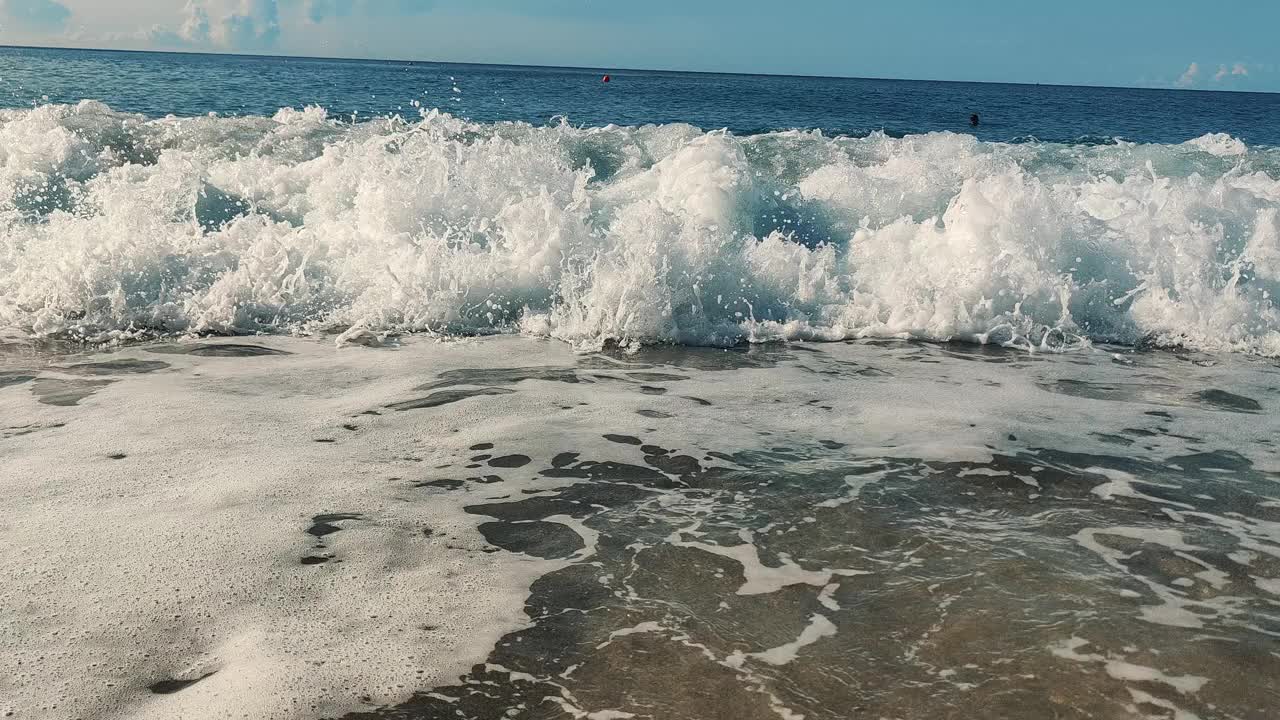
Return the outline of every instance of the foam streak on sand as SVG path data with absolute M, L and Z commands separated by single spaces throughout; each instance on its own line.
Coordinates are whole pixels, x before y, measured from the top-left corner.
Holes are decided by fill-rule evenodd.
M 3 345 L 0 366 L 0 712 L 18 719 L 226 718 L 537 718 L 717 720 L 843 720 L 854 707 L 868 717 L 1118 717 L 1164 709 L 1188 717 L 1262 717 L 1280 682 L 1280 627 L 1273 613 L 1280 579 L 1274 362 L 1226 354 L 1207 367 L 1180 353 L 1134 353 L 1126 364 L 1101 351 L 1031 357 L 1021 351 L 896 341 L 711 349 L 668 347 L 585 355 L 562 343 L 503 336 L 448 342 L 409 337 L 391 347 L 342 347 L 298 337 L 150 344 L 79 356 L 42 355 Z M 1169 395 L 1131 390 L 1152 379 L 1185 391 Z
M 113 339 L 168 333 L 292 332 L 354 327 L 361 338 L 385 331 L 516 332 L 560 338 L 582 347 L 659 342 L 710 345 L 786 339 L 830 340 L 874 336 L 1002 342 L 1030 348 L 1061 348 L 1101 340 L 1280 355 L 1280 150 L 1248 147 L 1233 138 L 1212 135 L 1183 145 L 994 144 L 955 134 L 834 139 L 812 131 L 741 136 L 680 125 L 589 128 L 469 123 L 432 111 L 420 119 L 341 124 L 319 110 L 282 110 L 274 117 L 146 119 L 88 103 L 0 111 L 0 325 L 28 334 Z
M 6 419 L 25 408 L 36 431 L 0 448 L 4 471 L 0 494 L 10 514 L 0 527 L 0 713 L 29 718 L 330 717 L 366 704 L 395 702 L 411 688 L 447 683 L 484 657 L 502 634 L 526 621 L 521 606 L 532 580 L 556 565 L 523 556 L 480 552 L 485 545 L 457 500 L 445 496 L 425 505 L 385 491 L 386 475 L 414 468 L 412 443 L 371 441 L 345 447 L 332 442 L 333 427 L 314 427 L 318 417 L 350 424 L 385 383 L 360 381 L 360 398 L 340 397 L 356 378 L 330 364 L 270 356 L 216 360 L 207 366 L 197 357 L 169 356 L 174 369 L 129 377 L 128 389 L 102 403 L 86 401 L 75 407 L 35 402 L 14 391 L 3 397 Z M 449 434 L 422 415 L 410 416 L 418 435 Z M 39 422 L 48 415 L 72 426 Z M 211 384 L 188 375 L 194 366 Z
M 825 586 L 833 575 L 832 571 L 815 571 L 805 570 L 784 559 L 780 567 L 768 567 L 761 562 L 758 549 L 752 542 L 748 533 L 744 538 L 745 544 L 729 547 L 724 547 L 706 543 L 680 540 L 682 533 L 676 533 L 668 540 L 672 545 L 696 549 L 712 554 L 732 559 L 741 564 L 746 581 L 737 592 L 741 595 L 770 594 L 790 585 L 805 584 L 815 586 Z

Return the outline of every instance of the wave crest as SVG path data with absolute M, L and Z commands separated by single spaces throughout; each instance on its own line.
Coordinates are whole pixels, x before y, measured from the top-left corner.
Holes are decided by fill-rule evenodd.
M 583 347 L 660 342 L 713 345 L 792 339 L 831 340 L 877 336 L 998 342 L 1033 348 L 1062 348 L 1095 341 L 1157 344 L 1280 355 L 1280 152 L 1213 135 L 1181 145 L 992 144 L 955 134 L 845 138 L 798 131 L 742 137 L 682 125 L 590 128 L 469 123 L 438 112 L 350 124 L 315 109 L 279 111 L 274 117 L 146 119 L 89 102 L 0 113 L 0 324 L 26 333 L 102 340 L 175 333 L 315 332 L 358 325 L 375 331 L 461 333 L 524 332 L 560 338 Z

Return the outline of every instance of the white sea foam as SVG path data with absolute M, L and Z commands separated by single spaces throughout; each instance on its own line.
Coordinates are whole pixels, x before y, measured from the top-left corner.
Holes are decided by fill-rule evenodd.
M 858 630 L 867 588 L 930 594 L 902 627 L 928 628 L 964 616 L 951 561 L 925 569 L 934 543 L 910 542 L 883 555 L 846 517 L 905 518 L 946 552 L 997 542 L 1017 556 L 1049 545 L 1065 579 L 1097 587 L 1098 609 L 1079 630 L 1097 642 L 1138 619 L 1160 625 L 1159 631 L 1231 638 L 1275 634 L 1258 616 L 1278 587 L 1270 561 L 1280 556 L 1280 524 L 1207 500 L 1170 525 L 1157 512 L 1172 496 L 1190 502 L 1240 486 L 1270 499 L 1266 478 L 1189 476 L 1179 468 L 1214 457 L 1237 466 L 1275 461 L 1274 363 L 1229 355 L 1208 369 L 1165 353 L 1150 353 L 1134 368 L 1099 352 L 1021 363 L 1005 353 L 969 353 L 905 343 L 830 345 L 817 352 L 691 352 L 668 396 L 648 395 L 623 378 L 629 365 L 600 355 L 585 360 L 566 345 L 515 336 L 451 342 L 406 339 L 394 351 L 282 337 L 257 341 L 293 355 L 227 358 L 158 354 L 132 347 L 98 359 L 170 362 L 152 374 L 87 376 L 67 372 L 74 359 L 0 355 L 0 380 L 26 377 L 2 388 L 0 567 L 0 710 L 19 717 L 210 718 L 238 714 L 267 718 L 308 718 L 394 703 L 433 686 L 447 699 L 458 676 L 487 657 L 501 636 L 527 624 L 525 601 L 536 578 L 570 563 L 598 565 L 599 583 L 648 606 L 651 589 L 621 576 L 616 542 L 628 542 L 628 554 L 676 558 L 700 598 L 708 585 L 737 607 L 786 608 L 802 597 L 795 632 L 699 645 L 677 614 L 622 614 L 595 642 L 674 642 L 730 669 L 785 717 L 790 696 L 772 691 L 771 674 L 836 657 Z M 623 536 L 607 515 L 554 514 L 540 519 L 580 538 L 582 549 L 561 561 L 542 561 L 510 552 L 487 553 L 473 505 L 555 495 L 569 478 L 534 477 L 564 450 L 588 460 L 635 464 L 645 450 L 600 436 L 606 429 L 694 457 L 708 451 L 747 462 L 766 436 L 805 490 L 795 511 L 775 512 L 746 496 L 711 500 L 703 488 L 659 489 L 625 514 L 668 519 L 670 534 Z M 1185 706 L 1203 683 L 1206 702 L 1235 670 L 1174 635 L 1157 660 L 1136 651 L 1066 645 L 1103 678 L 1152 689 Z M 515 392 L 402 413 L 386 408 L 431 392 L 413 389 L 460 370 L 579 365 L 582 382 L 520 381 Z M 1193 392 L 1231 382 L 1232 391 L 1260 399 L 1261 411 L 1241 423 L 1190 396 L 1177 406 L 1124 400 L 1125 383 L 1163 376 Z M 482 441 L 534 459 L 501 481 L 451 493 L 415 483 L 457 476 Z M 1124 428 L 1161 427 L 1169 414 L 1192 447 L 1231 448 L 1230 454 L 1185 455 L 1173 436 L 1159 452 L 1131 446 L 1138 463 L 1119 472 L 1109 438 Z M 1025 491 L 1009 450 L 1066 447 L 1078 461 L 1047 453 L 1029 471 L 1045 488 L 1034 515 L 1010 516 Z M 844 546 L 801 543 L 809 513 L 834 517 Z M 75 408 L 45 404 L 50 386 L 105 382 Z M 317 513 L 358 513 L 322 544 L 306 532 Z M 937 663 L 931 631 L 910 637 L 912 658 L 946 672 L 956 658 Z M 1090 377 L 1113 396 L 1055 392 L 1067 377 Z M 585 717 L 635 708 L 576 700 L 550 692 Z M 162 680 L 194 680 L 213 674 L 176 694 L 153 695 L 147 686 Z M 1090 504 L 1088 516 L 1057 512 L 1065 488 Z M 930 505 L 954 496 L 967 506 L 920 510 L 912 488 Z M 723 503 L 757 528 L 739 528 L 715 503 Z M 314 553 L 333 557 L 321 566 L 298 563 Z M 675 416 L 668 423 L 641 412 L 659 408 Z
M 834 573 L 829 570 L 816 571 L 804 570 L 794 563 L 784 560 L 780 567 L 768 567 L 760 561 L 758 548 L 749 542 L 731 547 L 724 547 L 706 543 L 680 540 L 680 534 L 678 533 L 668 540 L 672 545 L 696 549 L 735 560 L 742 565 L 745 581 L 738 591 L 738 595 L 752 595 L 769 594 L 791 585 L 806 584 L 821 587 L 826 585 L 831 579 Z
M 97 396 L 74 408 L 47 406 L 17 387 L 0 395 L 0 408 L 10 423 L 47 429 L 0 445 L 0 504 L 8 509 L 0 534 L 0 713 L 26 718 L 261 718 L 328 717 L 401 700 L 420 688 L 449 684 L 486 656 L 500 637 L 528 622 L 522 608 L 533 580 L 560 565 L 510 553 L 485 553 L 476 517 L 462 512 L 463 496 L 429 495 L 389 476 L 409 477 L 474 443 L 522 423 L 521 402 L 503 403 L 500 429 L 475 416 L 458 432 L 423 414 L 403 413 L 388 435 L 376 435 L 374 416 L 351 417 L 417 383 L 422 365 L 389 367 L 377 379 L 352 377 L 350 365 L 335 368 L 333 348 L 292 341 L 312 357 L 239 358 L 230 363 L 164 355 L 175 369 L 100 385 Z M 317 443 L 344 422 L 363 426 L 359 443 Z M 340 530 L 319 539 L 306 532 L 326 512 L 352 516 L 330 522 Z M 167 679 L 199 682 L 174 694 L 151 694 L 146 686 Z M 346 360 L 366 369 L 382 356 L 360 348 Z M 331 559 L 323 565 L 299 564 L 304 555 Z M 429 448 L 415 447 L 420 437 L 433 438 Z
M 1233 157 L 1247 154 L 1248 149 L 1244 142 L 1225 133 L 1211 133 L 1189 141 L 1185 145 L 1196 148 L 1213 155 L 1221 157 Z
M 779 666 L 788 664 L 797 658 L 801 650 L 820 641 L 824 638 L 833 636 L 838 633 L 838 629 L 826 616 L 815 614 L 811 618 L 810 623 L 796 640 L 762 652 L 749 654 L 750 656 L 771 665 Z
M 1181 676 L 1167 674 L 1157 669 L 1128 662 L 1122 659 L 1110 658 L 1094 653 L 1080 653 L 1081 649 L 1091 645 L 1089 641 L 1079 637 L 1072 637 L 1053 646 L 1049 650 L 1057 657 L 1084 663 L 1096 662 L 1103 664 L 1107 674 L 1114 679 L 1135 682 L 1161 683 L 1170 687 L 1185 695 L 1198 693 L 1208 682 L 1207 678 L 1189 675 Z
M 958 134 L 840 139 L 800 131 L 741 137 L 681 125 L 589 128 L 471 124 L 433 111 L 418 119 L 342 124 L 319 110 L 282 110 L 275 117 L 145 119 L 87 103 L 0 112 L 0 326 L 26 333 L 108 339 L 160 333 L 301 332 L 358 327 L 362 337 L 397 331 L 516 332 L 552 336 L 586 347 L 661 341 L 694 344 L 881 336 L 964 339 L 1054 348 L 1104 339 L 1280 355 L 1280 152 L 1213 135 L 1181 145 L 988 144 Z

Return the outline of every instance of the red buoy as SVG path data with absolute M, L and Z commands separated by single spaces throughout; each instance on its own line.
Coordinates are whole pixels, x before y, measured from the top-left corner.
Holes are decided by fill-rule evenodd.
M 602 82 L 607 83 L 611 82 L 611 77 L 608 75 L 604 75 L 602 81 Z

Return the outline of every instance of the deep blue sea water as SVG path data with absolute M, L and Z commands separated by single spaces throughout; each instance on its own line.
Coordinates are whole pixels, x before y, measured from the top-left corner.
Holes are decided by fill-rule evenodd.
M 707 130 L 726 128 L 740 134 L 792 129 L 820 129 L 830 134 L 862 135 L 879 129 L 892 136 L 939 131 L 971 132 L 983 140 L 1097 141 L 1116 137 L 1141 142 L 1178 143 L 1209 133 L 1228 133 L 1250 144 L 1280 145 L 1280 94 L 744 75 L 382 61 L 17 48 L 0 48 L 0 103 L 13 107 L 97 99 L 118 110 L 153 116 L 219 114 L 271 115 L 281 107 L 321 106 L 336 115 L 380 116 L 412 113 L 415 100 L 479 122 L 517 120 L 541 125 L 563 116 L 576 125 L 689 123 Z M 974 132 L 967 121 L 971 113 L 981 114 L 983 124 Z M 600 82 L 606 72 L 613 82 Z

